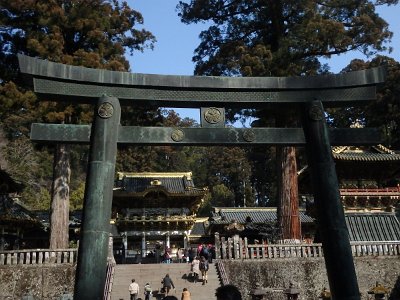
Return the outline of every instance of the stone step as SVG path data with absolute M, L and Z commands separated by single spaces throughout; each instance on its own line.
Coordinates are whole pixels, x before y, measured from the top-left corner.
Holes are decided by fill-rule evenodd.
M 208 272 L 208 283 L 203 286 L 201 281 L 196 283 L 193 282 L 193 279 L 190 275 L 190 265 L 185 263 L 178 263 L 166 264 L 120 264 L 116 266 L 111 297 L 111 300 L 129 300 L 129 295 L 128 288 L 133 277 L 140 287 L 140 292 L 139 297 L 144 298 L 144 285 L 149 282 L 153 290 L 160 290 L 162 286 L 161 282 L 163 277 L 167 274 L 169 274 L 173 281 L 176 289 L 170 294 L 175 296 L 180 300 L 183 288 L 187 288 L 191 293 L 192 300 L 206 300 L 215 299 L 215 291 L 220 285 L 220 281 L 214 264 L 210 264 L 210 268 Z M 152 299 L 160 299 L 155 297 Z

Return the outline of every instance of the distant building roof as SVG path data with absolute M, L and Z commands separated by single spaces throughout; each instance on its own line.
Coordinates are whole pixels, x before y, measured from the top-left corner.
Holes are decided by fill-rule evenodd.
M 205 222 L 195 222 L 193 226 L 190 233 L 190 236 L 205 236 L 206 234 L 206 229 Z
M 20 183 L 15 180 L 5 171 L 0 169 L 0 194 L 6 194 L 18 192 L 22 190 L 24 185 Z
M 21 204 L 7 195 L 0 195 L 0 222 L 5 223 L 12 224 L 10 223 L 16 222 L 19 224 L 29 223 L 32 224 L 39 224 L 39 221 L 34 214 L 33 214 Z
M 349 213 L 345 214 L 345 218 L 347 227 L 349 232 L 350 241 L 396 241 L 400 240 L 400 223 L 395 214 L 390 212 L 391 213 Z
M 277 220 L 277 209 L 274 207 L 264 207 L 242 208 L 226 208 L 214 207 L 210 221 L 213 224 L 229 224 L 233 219 L 239 223 L 244 224 L 248 220 L 254 223 L 262 223 L 269 222 Z M 310 223 L 315 222 L 313 218 L 305 214 L 303 210 L 299 211 L 300 221 L 303 223 Z
M 126 193 L 145 194 L 154 190 L 159 190 L 161 189 L 169 195 L 200 195 L 204 194 L 206 189 L 195 188 L 192 178 L 192 172 L 160 173 L 130 173 L 118 172 L 118 177 L 114 191 L 122 191 Z
M 332 147 L 333 156 L 335 160 L 348 161 L 380 161 L 378 162 L 385 161 L 400 161 L 400 154 L 397 153 L 387 148 L 382 145 L 374 145 L 376 146 L 364 147 L 346 146 L 342 146 Z

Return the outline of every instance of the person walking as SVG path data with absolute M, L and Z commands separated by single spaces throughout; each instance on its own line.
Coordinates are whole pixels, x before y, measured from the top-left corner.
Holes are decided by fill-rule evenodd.
M 207 259 L 203 256 L 201 256 L 199 267 L 200 270 L 202 275 L 202 279 L 203 283 L 201 284 L 205 285 L 207 282 L 207 273 L 209 268 L 209 264 Z
M 182 293 L 181 300 L 191 300 L 191 294 L 188 290 L 187 288 L 184 288 Z
M 146 283 L 145 287 L 144 285 L 144 290 L 145 300 L 150 300 L 150 299 L 152 295 L 152 289 L 150 283 Z
M 139 290 L 139 286 L 135 281 L 135 279 L 133 279 L 132 278 L 131 283 L 129 286 L 130 300 L 137 300 L 138 298 Z
M 162 281 L 163 287 L 163 288 L 165 291 L 166 296 L 168 296 L 169 293 L 172 287 L 174 290 L 175 288 L 174 284 L 172 280 L 169 276 L 169 274 L 166 274 Z
M 177 255 L 178 263 L 182 263 L 183 261 L 184 252 L 182 248 L 179 248 L 177 251 Z
M 189 263 L 192 263 L 193 260 L 196 256 L 196 250 L 192 249 L 194 248 L 189 248 L 188 253 L 189 259 Z
M 199 256 L 202 257 L 200 256 L 204 256 L 207 261 L 209 257 L 209 249 L 204 243 L 201 248 Z
M 197 256 L 193 259 L 193 260 L 191 264 L 191 271 L 193 274 L 193 282 L 196 283 L 199 279 L 200 270 L 199 267 L 200 262 Z

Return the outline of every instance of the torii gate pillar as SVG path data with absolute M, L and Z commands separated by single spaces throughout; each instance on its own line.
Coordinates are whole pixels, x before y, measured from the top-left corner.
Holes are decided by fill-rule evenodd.
M 82 229 L 78 257 L 79 256 L 75 280 L 74 299 L 103 299 L 107 265 L 108 247 L 113 189 L 117 149 L 118 131 L 120 123 L 121 108 L 118 99 L 114 97 L 103 96 L 98 101 L 94 114 L 94 121 L 92 127 L 90 141 L 90 152 L 87 177 L 86 182 Z
M 346 226 L 344 211 L 340 201 L 340 195 L 339 186 L 332 154 L 322 103 L 319 101 L 311 101 L 305 105 L 303 113 L 303 127 L 306 143 L 307 160 L 311 167 L 310 169 L 313 186 L 314 199 L 317 210 L 317 220 L 322 240 L 325 262 L 329 284 L 332 294 L 332 299 L 337 300 L 360 300 L 360 294 L 351 249 L 348 230 Z

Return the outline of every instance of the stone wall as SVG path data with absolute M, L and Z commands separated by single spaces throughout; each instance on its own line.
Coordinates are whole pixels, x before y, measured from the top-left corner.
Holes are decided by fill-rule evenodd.
M 277 289 L 288 288 L 290 281 L 298 283 L 301 291 L 300 295 L 300 299 L 307 300 L 317 300 L 324 286 L 329 289 L 324 260 L 320 258 L 287 258 L 283 259 L 263 260 L 224 260 L 225 270 L 231 284 L 235 285 L 240 288 L 244 300 L 252 299 L 249 295 L 257 284 L 265 288 L 273 288 Z M 360 291 L 362 295 L 362 300 L 373 299 L 368 297 L 367 291 L 375 285 L 376 281 L 392 290 L 390 297 L 391 300 L 400 300 L 400 257 L 358 257 L 354 258 Z M 282 300 L 287 299 L 282 292 L 270 292 L 267 299 Z
M 76 264 L 47 264 L 45 265 L 14 265 L 0 266 L 0 299 L 21 299 L 23 295 L 31 294 L 35 299 L 50 300 L 60 299 L 60 297 L 64 292 L 69 293 L 73 293 Z
M 249 294 L 258 282 L 262 287 L 280 289 L 288 287 L 291 280 L 300 284 L 301 300 L 316 300 L 324 287 L 329 287 L 323 258 L 286 258 L 284 259 L 248 260 L 224 260 L 225 270 L 229 279 L 230 283 L 240 287 L 244 300 L 252 299 Z M 35 299 L 50 300 L 59 299 L 64 292 L 73 293 L 75 270 L 76 264 L 48 264 L 44 265 L 18 265 L 0 266 L 0 299 L 20 299 L 24 295 L 30 293 Z M 374 286 L 376 281 L 392 289 L 390 300 L 400 300 L 400 257 L 356 257 L 355 262 L 359 285 L 363 300 L 368 299 L 367 291 Z M 270 292 L 269 299 L 276 300 L 287 300 L 282 292 Z

